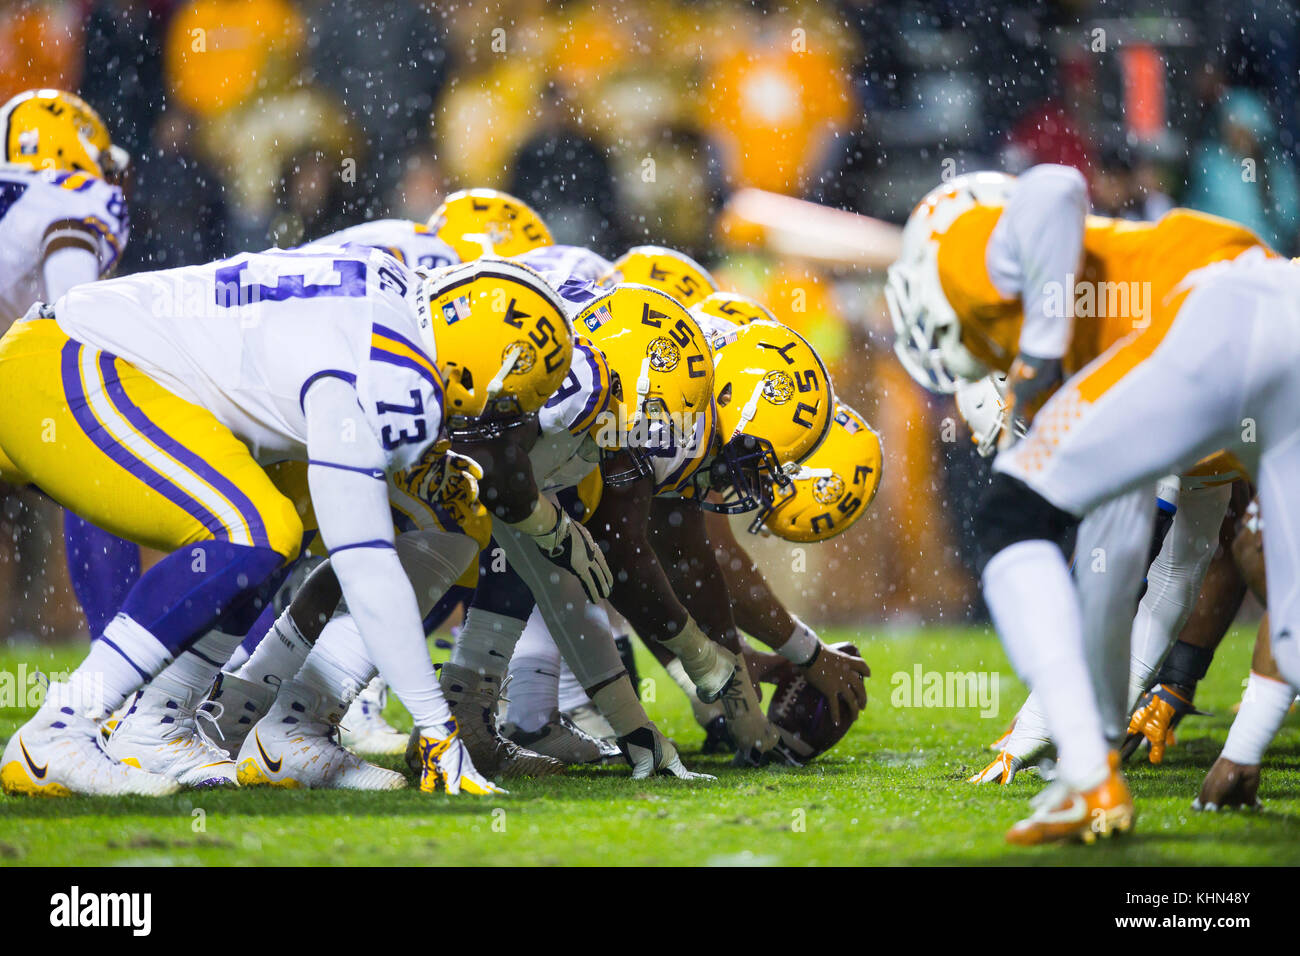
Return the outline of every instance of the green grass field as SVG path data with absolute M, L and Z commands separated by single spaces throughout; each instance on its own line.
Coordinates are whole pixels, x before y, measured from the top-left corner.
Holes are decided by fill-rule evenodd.
M 702 739 L 683 696 L 655 663 L 643 664 L 643 677 L 657 678 L 649 711 L 681 746 L 689 766 L 718 774 L 716 783 L 633 782 L 624 769 L 579 770 L 538 782 L 514 782 L 509 795 L 488 799 L 420 795 L 416 790 L 379 794 L 245 791 L 191 792 L 168 798 L 25 800 L 0 797 L 0 865 L 456 865 L 680 864 L 689 865 L 1017 864 L 1300 864 L 1300 736 L 1289 722 L 1265 764 L 1262 813 L 1206 815 L 1193 812 L 1189 805 L 1223 741 L 1247 670 L 1253 631 L 1237 630 L 1226 641 L 1196 703 L 1216 716 L 1188 720 L 1162 768 L 1136 764 L 1129 775 L 1140 808 L 1137 835 L 1095 846 L 1018 850 L 1003 845 L 1002 832 L 1025 812 L 1027 798 L 1044 785 L 1036 776 L 1023 775 L 1009 788 L 969 786 L 963 779 L 990 759 L 984 747 L 1001 732 L 1024 697 L 993 635 L 983 630 L 947 630 L 905 636 L 838 633 L 826 637 L 856 638 L 872 668 L 871 701 L 853 731 L 835 749 L 805 769 L 733 771 L 724 760 L 694 755 Z M 927 670 L 1001 671 L 999 714 L 983 719 L 975 709 L 891 706 L 892 676 L 919 664 Z M 76 664 L 76 651 L 0 651 L 0 671 L 13 672 L 20 662 L 56 671 Z M 0 708 L 0 740 L 7 738 L 28 712 Z M 394 704 L 394 723 L 406 717 Z

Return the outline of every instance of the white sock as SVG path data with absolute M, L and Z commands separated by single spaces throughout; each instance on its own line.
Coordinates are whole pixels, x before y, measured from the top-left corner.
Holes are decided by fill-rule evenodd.
M 245 648 L 241 642 L 222 669 L 224 672 L 236 674 L 249 659 L 251 655 Z
M 536 731 L 549 722 L 552 712 L 559 708 L 558 687 L 558 669 L 555 662 L 548 659 L 523 656 L 516 654 L 511 663 L 511 679 L 507 693 L 508 701 L 507 717 L 509 721 L 525 731 Z
M 369 657 L 354 620 L 349 614 L 329 620 L 294 678 L 320 695 L 326 715 L 341 719 L 351 702 L 376 674 L 376 669 Z
M 561 666 L 561 656 L 542 619 L 538 609 L 534 608 L 518 641 L 509 665 L 510 684 L 506 695 L 509 701 L 507 716 L 509 721 L 524 730 L 531 732 L 541 729 L 549 720 L 552 713 L 559 705 L 558 689 Z
M 202 636 L 176 658 L 159 676 L 165 675 L 179 688 L 202 692 L 208 689 L 226 661 L 242 641 L 242 636 L 229 634 L 213 629 Z
M 499 682 L 505 675 L 517 644 L 524 631 L 526 621 L 478 608 L 471 608 L 453 646 L 451 662 L 485 676 L 493 677 Z
M 93 642 L 89 653 L 83 662 L 68 678 L 68 693 L 78 711 L 91 719 L 101 719 L 109 715 L 133 693 L 170 663 L 171 656 L 167 648 L 142 626 L 126 615 L 119 613 L 106 627 L 101 638 Z
M 1107 747 L 1084 653 L 1078 600 L 1066 564 L 1058 548 L 1048 541 L 1021 541 L 1000 551 L 986 566 L 982 580 L 984 596 L 1011 663 L 1039 698 L 1059 754 L 1058 771 L 1067 781 L 1090 782 L 1107 771 Z
M 561 658 L 560 665 L 558 692 L 559 708 L 566 713 L 591 702 L 589 697 L 574 673 L 565 661 Z
M 258 644 L 246 663 L 239 670 L 236 675 L 251 682 L 277 687 L 298 672 L 311 650 L 311 644 L 302 635 L 287 609 L 275 622 L 272 628 Z
M 1267 749 L 1279 731 L 1295 697 L 1294 689 L 1284 682 L 1262 676 L 1252 671 L 1249 676 L 1239 711 L 1232 724 L 1221 756 L 1238 764 L 1259 765 Z

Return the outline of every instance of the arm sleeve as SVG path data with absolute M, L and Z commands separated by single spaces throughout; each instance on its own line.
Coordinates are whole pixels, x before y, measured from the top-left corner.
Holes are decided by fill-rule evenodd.
M 92 247 L 78 243 L 55 244 L 53 248 L 45 252 L 41 267 L 41 301 L 54 302 L 75 285 L 96 281 L 99 277 L 99 260 Z
M 345 600 L 373 661 L 389 664 L 395 655 L 401 655 L 396 667 L 409 676 L 427 672 L 428 681 L 435 681 L 414 592 L 400 564 L 395 547 L 385 471 L 386 458 L 378 440 L 366 423 L 353 386 L 341 379 L 327 376 L 313 383 L 303 399 L 307 422 L 310 492 L 320 531 Z
M 1046 359 L 1060 359 L 1066 354 L 1072 331 L 1072 320 L 1062 312 L 1062 294 L 1073 296 L 1073 280 L 1082 265 L 1084 232 L 1088 206 L 1087 185 L 1081 173 L 1074 168 L 1056 165 L 1040 165 L 1019 177 L 1015 190 L 993 232 L 988 247 L 986 264 L 993 283 L 1003 295 L 1022 297 L 1024 320 L 1018 348 L 1021 354 Z

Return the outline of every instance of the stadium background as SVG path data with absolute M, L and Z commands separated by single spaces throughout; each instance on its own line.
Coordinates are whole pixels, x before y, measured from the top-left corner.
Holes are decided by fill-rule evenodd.
M 121 272 L 201 262 L 246 249 L 291 244 L 381 215 L 425 220 L 443 194 L 466 185 L 503 187 L 535 205 L 559 241 L 590 245 L 611 258 L 633 243 L 656 242 L 687 251 L 812 338 L 832 366 L 838 391 L 883 432 L 885 479 L 873 510 L 831 547 L 752 542 L 778 590 L 817 624 L 953 622 L 981 615 L 971 572 L 968 516 L 984 472 L 961 427 L 943 428 L 952 407 L 921 392 L 892 359 L 878 276 L 832 272 L 719 242 L 716 217 L 728 193 L 750 184 L 902 223 L 915 200 L 947 173 L 1064 161 L 1085 171 L 1098 213 L 1148 219 L 1179 203 L 1241 220 L 1285 253 L 1296 254 L 1300 195 L 1297 160 L 1300 12 L 1291 0 L 1178 0 L 1056 3 L 913 0 L 909 2 L 491 2 L 419 4 L 416 0 L 8 0 L 0 5 L 0 100 L 33 85 L 76 89 L 101 111 L 118 141 L 133 153 L 132 236 Z M 32 493 L 4 489 L 0 528 L 0 634 L 7 642 L 74 637 L 82 626 L 67 587 L 58 510 Z

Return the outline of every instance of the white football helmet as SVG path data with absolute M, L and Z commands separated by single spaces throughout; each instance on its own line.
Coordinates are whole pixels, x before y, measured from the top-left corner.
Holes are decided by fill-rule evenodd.
M 961 175 L 932 189 L 913 210 L 903 230 L 901 257 L 889 267 L 885 292 L 896 334 L 894 351 L 911 376 L 929 391 L 951 395 L 963 381 L 976 381 L 989 372 L 961 343 L 961 325 L 941 286 L 938 265 L 939 239 L 962 213 L 978 205 L 1004 205 L 1016 180 L 1010 175 L 994 172 L 980 172 Z

